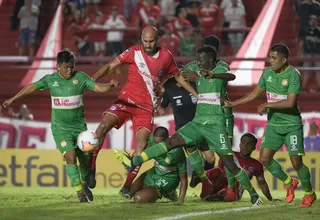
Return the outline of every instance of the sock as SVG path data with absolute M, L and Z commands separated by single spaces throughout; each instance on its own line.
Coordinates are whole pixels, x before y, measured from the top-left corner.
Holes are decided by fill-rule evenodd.
M 257 193 L 253 187 L 245 171 L 241 168 L 240 167 L 240 171 L 235 175 L 234 176 L 238 181 L 244 189 L 245 189 L 249 192 L 250 196 L 255 195 L 257 195 Z
M 86 184 L 87 178 L 89 172 L 90 166 L 90 159 L 92 155 L 91 153 L 87 153 L 83 152 L 80 150 L 76 149 L 76 155 L 79 161 L 79 165 L 78 168 L 80 175 L 80 177 L 82 184 Z
M 202 161 L 201 156 L 199 152 L 199 150 L 197 150 L 191 153 L 187 152 L 188 153 L 188 157 L 190 161 L 192 167 L 200 178 L 202 182 L 207 179 L 205 171 L 202 165 Z
M 233 189 L 235 189 L 236 179 L 234 175 L 225 167 L 224 168 L 226 173 L 228 184 L 228 188 Z
M 313 193 L 313 192 L 310 179 L 310 175 L 309 168 L 305 165 L 303 165 L 300 170 L 297 171 L 297 173 L 300 179 L 301 183 L 302 186 L 304 190 L 306 195 L 312 195 Z
M 77 165 L 73 165 L 67 164 L 66 167 L 66 171 L 71 181 L 72 185 L 78 193 L 79 192 L 83 192 L 83 188 L 81 183 L 80 174 L 78 170 L 78 166 Z
M 91 165 L 90 169 L 96 169 L 96 161 L 98 154 L 100 151 L 102 147 L 99 148 L 95 151 L 93 153 L 91 157 Z
M 214 168 L 214 164 L 210 163 L 206 160 L 204 162 L 204 170 L 209 170 L 213 168 Z
M 269 164 L 264 167 L 271 173 L 271 174 L 285 183 L 285 185 L 290 185 L 292 182 L 292 178 L 282 169 L 280 164 L 279 164 L 277 160 L 273 159 Z
M 134 166 L 137 166 L 142 164 L 142 163 L 154 158 L 162 155 L 168 152 L 168 150 L 166 144 L 163 142 L 161 142 L 161 143 L 153 145 L 145 150 L 139 155 L 137 156 L 132 158 L 132 162 Z
M 133 181 L 137 175 L 140 169 L 140 166 L 136 166 L 134 170 L 131 172 L 129 172 L 125 183 L 124 186 L 125 187 L 129 189 L 131 188 L 131 185 Z

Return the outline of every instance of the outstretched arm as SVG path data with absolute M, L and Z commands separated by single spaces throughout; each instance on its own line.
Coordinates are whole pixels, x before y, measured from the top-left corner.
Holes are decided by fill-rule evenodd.
M 99 69 L 92 77 L 93 80 L 96 81 L 103 77 L 111 71 L 117 67 L 121 64 L 117 58 L 114 59 L 110 62 L 107 64 L 106 64 Z
M 268 200 L 271 201 L 273 200 L 272 196 L 270 192 L 269 186 L 266 180 L 265 179 L 264 175 L 257 177 L 258 184 L 261 189 L 261 190 Z
M 252 101 L 260 96 L 265 90 L 259 87 L 260 86 L 255 86 L 257 87 L 252 91 L 243 97 L 233 102 L 224 101 L 225 105 L 225 107 L 230 108 L 240 105 L 245 104 Z
M 268 102 L 264 103 L 259 106 L 258 107 L 257 112 L 261 115 L 265 112 L 267 108 L 281 109 L 292 108 L 296 105 L 298 97 L 298 95 L 296 94 L 289 94 L 287 97 L 287 99 L 276 102 Z
M 180 74 L 175 75 L 174 77 L 179 84 L 185 89 L 189 92 L 196 97 L 198 97 L 198 94 L 189 83 L 185 81 L 184 77 L 179 73 Z
M 227 81 L 231 81 L 235 79 L 236 77 L 235 75 L 229 72 L 216 74 L 212 74 L 212 72 L 208 70 L 202 69 L 200 72 L 205 78 L 210 79 L 214 79 L 214 78 L 223 80 Z
M 184 203 L 185 198 L 187 190 L 188 184 L 187 174 L 186 172 L 184 173 L 180 173 L 179 175 L 180 179 L 180 183 L 179 198 L 178 202 L 182 204 L 183 203 Z
M 104 93 L 109 91 L 109 90 L 118 86 L 118 81 L 114 80 L 111 80 L 110 82 L 106 84 L 96 83 L 95 87 L 94 87 L 93 91 L 97 93 Z
M 31 84 L 30 84 L 25 87 L 13 97 L 4 101 L 3 106 L 6 107 L 10 106 L 12 104 L 17 100 L 21 99 L 31 94 L 37 90 L 37 89 L 34 83 L 33 83 Z

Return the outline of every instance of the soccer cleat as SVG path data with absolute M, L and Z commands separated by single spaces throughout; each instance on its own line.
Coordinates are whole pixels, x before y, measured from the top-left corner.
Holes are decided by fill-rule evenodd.
M 313 203 L 316 199 L 316 195 L 314 192 L 314 194 L 309 196 L 307 195 L 304 196 L 302 202 L 299 206 L 300 207 L 311 207 Z
M 235 189 L 229 188 L 228 189 L 224 198 L 224 202 L 233 202 L 237 200 L 237 194 Z
M 261 197 L 257 194 L 253 195 L 251 197 L 251 203 L 254 205 L 252 206 L 258 207 L 263 205 L 263 201 Z
M 131 157 L 127 152 L 123 153 L 117 150 L 113 150 L 113 154 L 115 155 L 117 160 L 123 164 L 125 168 L 128 172 L 132 172 L 134 170 L 135 166 L 134 167 L 132 163 L 132 159 Z
M 289 185 L 285 187 L 287 191 L 286 199 L 286 203 L 291 203 L 295 197 L 295 196 L 294 192 L 296 188 L 299 183 L 297 179 L 293 178 L 292 179 L 292 183 Z
M 78 192 L 78 198 L 81 204 L 82 203 L 90 203 L 90 201 L 85 193 L 86 192 Z
M 125 187 L 121 188 L 121 190 L 119 192 L 120 195 L 128 199 L 131 199 L 130 190 L 126 187 Z
M 178 199 L 177 191 L 175 190 L 170 191 L 169 193 L 167 193 L 164 195 L 163 196 L 168 199 L 172 201 L 177 201 Z
M 93 194 L 89 188 L 88 186 L 84 186 L 84 188 L 83 186 L 84 192 L 86 196 L 90 203 L 91 202 L 92 202 L 94 198 L 93 195 Z
M 96 169 L 90 169 L 89 174 L 88 172 L 87 183 L 88 187 L 92 189 L 96 187 L 96 178 L 95 180 L 96 174 Z
M 203 182 L 202 180 L 202 187 L 200 195 L 200 198 L 203 199 L 212 193 L 213 187 L 212 182 L 207 179 L 206 178 Z
M 200 182 L 201 184 L 201 180 L 200 178 L 194 170 L 193 170 L 191 178 L 189 185 L 191 188 L 195 188 Z

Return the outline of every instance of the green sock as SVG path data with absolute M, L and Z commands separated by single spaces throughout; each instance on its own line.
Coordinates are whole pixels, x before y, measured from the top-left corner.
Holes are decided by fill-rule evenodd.
M 234 175 L 225 167 L 223 168 L 225 168 L 228 184 L 228 188 L 233 189 L 235 188 L 235 185 L 236 181 Z
M 188 157 L 190 161 L 192 167 L 200 178 L 201 180 L 202 181 L 206 179 L 207 179 L 204 168 L 202 164 L 202 161 L 201 156 L 198 149 L 193 152 L 189 153 L 190 152 L 186 152 L 188 153 Z
M 80 164 L 78 168 L 79 171 L 82 184 L 86 184 L 87 178 L 90 168 L 90 153 L 85 153 L 80 150 L 82 152 L 77 152 L 76 150 L 76 154 Z
M 271 173 L 271 174 L 285 183 L 285 185 L 290 185 L 292 182 L 292 178 L 285 172 L 284 171 L 281 167 L 281 166 L 277 160 L 273 159 L 269 164 L 264 167 Z
M 242 187 L 248 191 L 250 195 L 250 196 L 254 195 L 258 194 L 257 193 L 253 187 L 245 171 L 241 168 L 240 169 L 240 170 L 234 177 L 238 180 Z
M 301 183 L 301 184 L 303 188 L 306 193 L 306 194 L 310 194 L 310 192 L 312 196 L 313 192 L 310 179 L 310 175 L 309 168 L 307 166 L 303 165 L 300 170 L 297 171 L 297 173 L 300 179 Z
M 78 193 L 79 192 L 83 192 L 83 188 L 81 183 L 80 174 L 78 170 L 78 166 L 77 165 L 73 165 L 67 164 L 66 167 L 66 171 L 71 181 L 72 185 Z
M 148 148 L 139 155 L 135 157 L 133 157 L 132 162 L 134 166 L 137 166 L 142 164 L 142 163 L 154 158 L 162 155 L 167 153 L 168 151 L 167 147 L 165 143 L 166 142 L 161 142 L 161 143 L 153 145 Z

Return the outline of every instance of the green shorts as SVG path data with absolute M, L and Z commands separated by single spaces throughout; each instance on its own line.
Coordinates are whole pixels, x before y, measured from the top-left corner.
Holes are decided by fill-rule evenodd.
M 154 171 L 155 168 L 153 168 L 146 172 L 146 174 L 144 180 L 144 186 L 149 187 L 154 187 L 158 190 L 159 194 L 159 198 L 162 198 L 162 196 L 166 197 L 168 193 L 170 193 L 175 190 L 178 186 L 180 181 L 179 176 L 176 180 L 172 179 L 166 178 L 162 176 L 155 174 Z
M 53 130 L 53 132 L 52 133 L 56 144 L 59 150 L 63 155 L 69 151 L 78 147 L 77 144 L 77 138 L 80 133 L 81 132 L 71 132 L 59 131 Z
M 227 134 L 225 125 L 221 124 L 202 124 L 192 121 L 181 128 L 175 133 L 177 133 L 182 136 L 187 146 L 195 146 L 200 144 L 204 140 L 209 144 L 209 150 L 213 151 L 220 155 L 233 155 L 232 148 Z
M 304 146 L 304 141 L 303 130 L 302 125 L 300 128 L 299 126 L 297 130 L 292 130 L 287 133 L 280 133 L 276 131 L 274 127 L 270 126 L 267 126 L 264 133 L 261 144 L 261 148 L 269 148 L 274 150 L 277 151 L 281 148 L 284 143 L 288 149 L 290 157 L 291 156 L 303 156 L 305 155 Z

